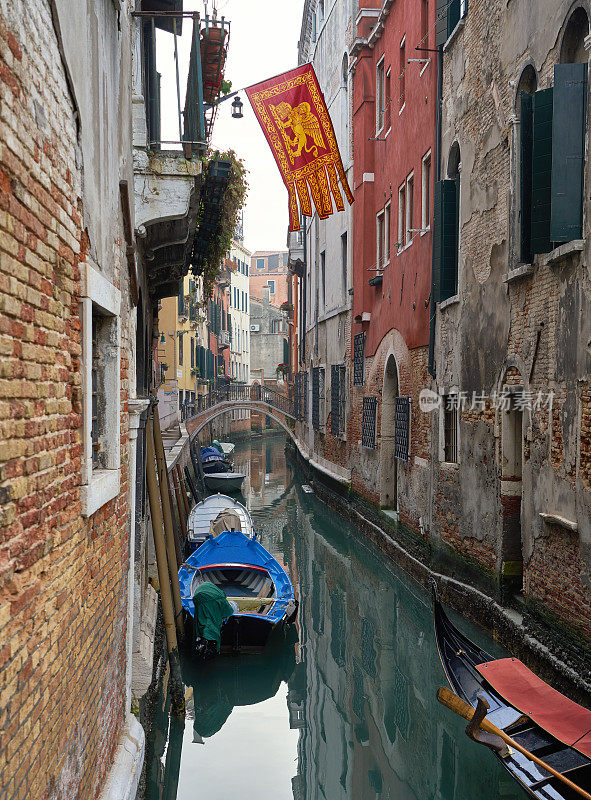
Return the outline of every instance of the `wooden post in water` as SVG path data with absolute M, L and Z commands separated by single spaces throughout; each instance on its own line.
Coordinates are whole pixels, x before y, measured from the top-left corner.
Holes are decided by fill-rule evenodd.
M 190 507 L 186 490 L 184 482 L 184 478 L 181 472 L 179 465 L 177 463 L 176 469 L 181 491 L 182 496 L 186 512 L 187 520 L 190 512 Z
M 171 583 L 176 626 L 178 634 L 181 640 L 184 636 L 184 625 L 182 615 L 182 608 L 178 575 L 178 570 L 180 566 L 176 550 L 168 481 L 167 469 L 157 408 L 157 404 L 153 404 L 152 408 L 153 416 L 153 433 L 162 510 L 163 514 L 167 556 Z
M 153 436 L 153 412 L 149 413 L 146 429 L 146 473 L 153 535 L 156 554 L 160 591 L 171 674 L 171 690 L 172 706 L 175 713 L 185 713 L 184 696 L 182 685 L 177 639 L 169 571 L 163 527 L 163 523 L 158 489 Z
M 187 516 L 178 481 L 178 477 L 175 468 L 173 468 L 172 473 L 174 484 L 174 488 L 177 506 L 182 529 L 184 534 L 184 538 L 186 538 L 188 532 L 187 527 Z

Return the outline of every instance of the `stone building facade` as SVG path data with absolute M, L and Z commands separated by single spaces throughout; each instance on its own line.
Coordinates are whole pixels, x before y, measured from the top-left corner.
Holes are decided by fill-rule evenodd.
M 133 562 L 130 529 L 134 434 L 128 401 L 135 378 L 136 309 L 132 300 L 119 181 L 134 185 L 130 126 L 120 125 L 121 118 L 131 120 L 131 56 L 134 25 L 130 5 L 83 3 L 76 14 L 62 1 L 41 2 L 0 4 L 2 112 L 0 122 L 0 247 L 2 379 L 0 453 L 0 640 L 1 747 L 0 780 L 6 798 L 94 797 L 111 792 L 117 748 L 125 742 L 129 756 L 141 766 L 144 733 L 130 711 L 133 598 L 129 590 Z
M 432 459 L 434 492 L 430 528 L 444 550 L 449 547 L 488 570 L 508 592 L 522 592 L 529 603 L 566 622 L 573 630 L 591 636 L 591 525 L 589 403 L 591 316 L 589 302 L 589 221 L 584 189 L 591 175 L 587 156 L 588 116 L 589 6 L 583 2 L 502 3 L 491 0 L 461 8 L 459 18 L 446 19 L 446 9 L 440 8 L 437 35 L 443 50 L 443 89 L 441 127 L 441 161 L 436 212 L 443 232 L 437 266 L 440 288 L 434 344 L 435 390 L 452 404 L 433 413 Z M 449 202 L 449 189 L 457 195 Z
M 161 150 L 158 107 L 154 100 L 156 39 L 152 25 L 170 27 L 156 12 L 169 9 L 167 2 L 152 2 L 146 18 L 137 2 L 82 0 L 74 14 L 67 0 L 36 0 L 26 3 L 0 2 L 0 466 L 0 784 L 6 800 L 78 797 L 135 798 L 143 760 L 144 733 L 131 708 L 150 687 L 157 594 L 148 581 L 153 564 L 145 480 L 145 428 L 150 391 L 155 388 L 155 324 L 158 300 L 178 290 L 193 242 L 202 171 L 201 154 Z M 201 25 L 198 14 L 182 25 L 191 39 L 191 24 Z

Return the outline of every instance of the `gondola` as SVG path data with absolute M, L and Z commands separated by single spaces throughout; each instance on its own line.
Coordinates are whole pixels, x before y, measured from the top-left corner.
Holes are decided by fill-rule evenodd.
M 570 700 L 545 683 L 516 658 L 495 659 L 462 634 L 448 618 L 433 586 L 433 608 L 436 643 L 443 668 L 453 692 L 473 708 L 477 706 L 479 696 L 490 706 L 485 718 L 516 742 L 586 792 L 591 792 L 591 712 Z M 492 750 L 503 765 L 529 796 L 541 800 L 580 800 L 581 796 L 516 749 Z
M 179 580 L 182 606 L 185 613 L 194 619 L 195 613 L 194 596 L 198 586 L 205 582 L 212 583 L 221 589 L 228 598 L 235 602 L 237 609 L 225 621 L 221 630 L 221 652 L 264 649 L 271 632 L 276 628 L 294 622 L 297 611 L 297 604 L 292 583 L 284 567 L 254 538 L 249 538 L 237 530 L 226 530 L 214 538 L 210 538 L 189 556 L 179 570 Z
M 230 471 L 231 472 L 209 473 L 205 473 L 204 478 L 206 486 L 210 491 L 235 492 L 239 492 L 246 475 L 245 473 L 236 472 Z

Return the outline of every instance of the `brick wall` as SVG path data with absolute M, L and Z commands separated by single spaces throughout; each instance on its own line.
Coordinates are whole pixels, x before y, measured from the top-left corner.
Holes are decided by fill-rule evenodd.
M 7 799 L 97 797 L 111 763 L 124 715 L 126 611 L 128 554 L 127 464 L 126 453 L 128 432 L 126 408 L 128 327 L 122 327 L 121 494 L 87 520 L 81 516 L 81 322 L 79 314 L 81 268 L 88 246 L 81 217 L 81 172 L 77 157 L 76 124 L 47 1 L 12 5 L 10 18 L 0 15 L 0 643 L 0 784 Z

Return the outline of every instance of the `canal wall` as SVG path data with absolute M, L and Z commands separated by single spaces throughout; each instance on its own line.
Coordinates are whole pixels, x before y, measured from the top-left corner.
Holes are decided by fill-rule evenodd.
M 447 551 L 440 551 L 418 533 L 392 519 L 351 491 L 345 483 L 316 468 L 293 442 L 288 442 L 287 451 L 321 500 L 347 518 L 358 530 L 360 538 L 372 543 L 394 564 L 427 588 L 432 577 L 437 582 L 442 601 L 485 629 L 515 656 L 519 658 L 545 680 L 578 702 L 591 706 L 591 652 L 583 642 L 568 634 L 559 620 L 546 613 L 542 614 L 523 605 L 512 607 L 501 604 L 494 574 L 482 569 L 479 565 Z

